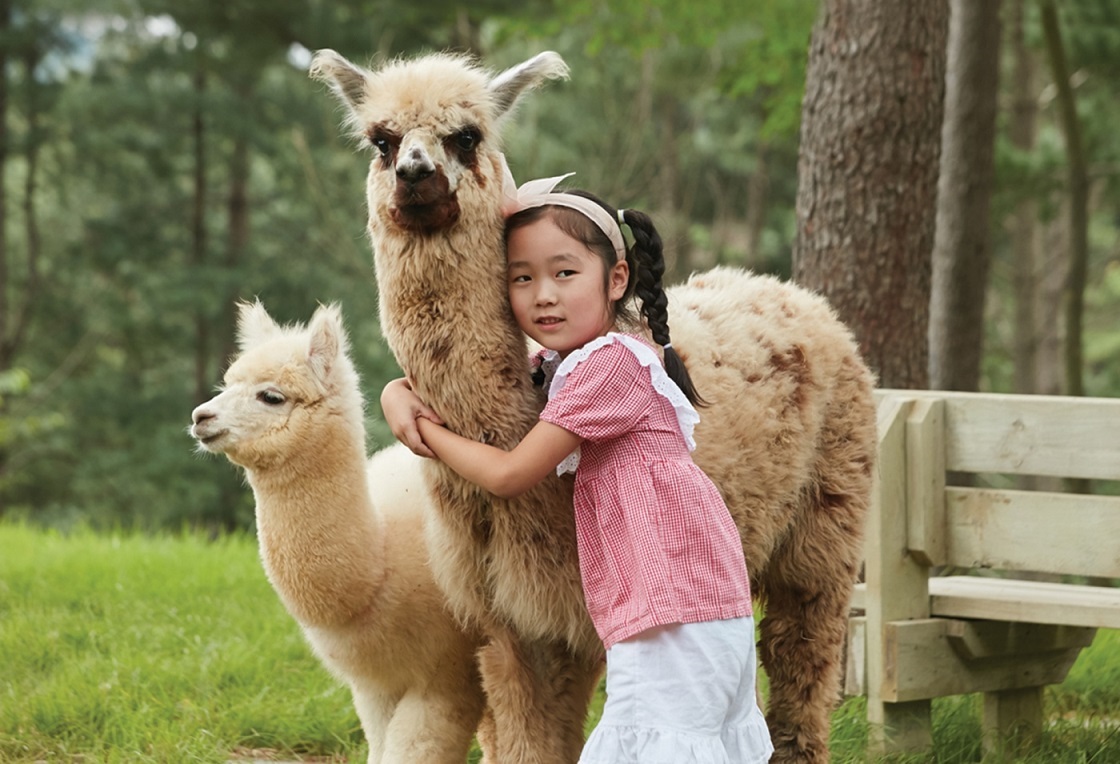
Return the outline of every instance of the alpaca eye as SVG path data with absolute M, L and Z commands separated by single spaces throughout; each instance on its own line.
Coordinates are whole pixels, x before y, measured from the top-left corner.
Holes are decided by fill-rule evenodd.
M 271 406 L 279 405 L 284 403 L 286 399 L 281 393 L 273 390 L 263 390 L 258 393 L 256 397 L 261 402 Z
M 377 150 L 382 157 L 388 156 L 390 152 L 389 142 L 385 138 L 375 137 L 370 139 L 372 146 Z
M 463 130 L 456 134 L 455 138 L 456 146 L 463 151 L 471 151 L 476 148 L 481 139 L 480 133 L 475 128 L 469 128 Z

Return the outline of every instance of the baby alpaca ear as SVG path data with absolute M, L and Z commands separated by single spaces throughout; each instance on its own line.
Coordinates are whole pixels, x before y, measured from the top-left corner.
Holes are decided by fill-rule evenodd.
M 242 301 L 237 304 L 238 316 L 238 344 L 242 351 L 261 343 L 277 334 L 280 330 L 279 326 L 266 311 L 259 299 L 251 303 Z
M 310 322 L 309 334 L 308 363 L 317 378 L 325 381 L 335 367 L 336 361 L 347 350 L 347 338 L 342 324 L 341 311 L 337 304 L 331 304 L 317 309 Z

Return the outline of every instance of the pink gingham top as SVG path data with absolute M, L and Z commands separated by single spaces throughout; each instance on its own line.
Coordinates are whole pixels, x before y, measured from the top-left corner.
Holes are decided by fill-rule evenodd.
M 575 507 L 578 549 L 585 599 L 593 622 L 606 648 L 654 626 L 736 618 L 752 614 L 748 579 L 739 533 L 715 485 L 691 460 L 689 445 L 696 412 L 684 401 L 693 418 L 678 412 L 683 394 L 669 379 L 652 349 L 638 338 L 611 333 L 572 353 L 562 361 L 553 351 L 542 352 L 543 366 L 551 386 L 541 418 L 584 438 L 576 457 Z

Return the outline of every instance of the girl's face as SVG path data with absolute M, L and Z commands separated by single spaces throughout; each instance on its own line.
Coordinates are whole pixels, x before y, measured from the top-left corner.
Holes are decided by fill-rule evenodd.
M 598 255 L 562 230 L 548 216 L 510 231 L 507 242 L 508 282 L 511 307 L 521 329 L 540 345 L 558 352 L 562 356 L 613 329 L 614 323 L 613 304 L 625 294 L 629 274 L 627 264 L 621 261 L 612 266 L 604 284 L 604 263 Z

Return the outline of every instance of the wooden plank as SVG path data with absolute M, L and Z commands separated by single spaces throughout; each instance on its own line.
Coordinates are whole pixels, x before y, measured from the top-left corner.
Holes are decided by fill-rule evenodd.
M 1043 687 L 1030 687 L 1026 688 L 983 693 L 982 732 L 983 749 L 986 759 L 998 761 L 1016 760 L 1037 747 L 1041 735 L 1043 719 Z
M 1120 578 L 1120 497 L 1008 490 L 998 490 L 949 487 L 945 494 L 946 529 L 948 537 L 947 564 L 961 567 L 1037 571 L 1061 574 Z
M 907 545 L 910 553 L 924 566 L 944 565 L 946 560 L 945 505 L 945 477 L 944 402 L 939 399 L 923 399 L 914 403 L 907 421 Z
M 888 702 L 883 694 L 885 667 L 885 625 L 887 621 L 928 616 L 929 601 L 926 572 L 907 552 L 906 507 L 907 495 L 906 418 L 912 406 L 909 399 L 895 398 L 881 402 L 877 410 L 879 449 L 878 466 L 865 535 L 867 699 L 869 730 L 869 750 L 876 755 L 892 751 L 928 749 L 931 744 L 930 703 L 927 699 L 903 704 Z
M 1061 625 L 948 619 L 946 635 L 950 645 L 965 661 L 1002 656 L 1025 655 L 1056 650 L 1087 647 L 1091 645 L 1097 631 L 1095 628 Z
M 977 692 L 1018 689 L 1060 683 L 1080 652 L 1080 648 L 1050 651 L 1031 655 L 998 656 L 976 660 L 965 660 L 952 647 L 947 636 L 950 620 L 941 618 L 885 623 L 884 636 L 886 668 L 882 690 L 883 699 L 889 703 L 907 703 L 924 699 Z
M 844 686 L 844 696 L 861 696 L 867 693 L 866 678 L 866 617 L 850 617 L 847 635 Z
M 1120 479 L 1120 438 L 1115 437 L 1120 428 L 1120 399 L 1058 396 L 1012 395 L 939 391 L 880 390 L 875 393 L 880 400 L 901 396 L 909 398 L 941 398 L 946 404 L 946 466 L 949 471 L 1019 474 L 1098 479 Z
M 853 588 L 849 609 L 852 611 L 866 611 L 867 592 L 866 583 L 861 582 L 855 584 Z
M 930 578 L 930 610 L 933 615 L 946 617 L 1047 624 L 1062 624 L 1099 628 L 1120 628 L 1120 589 L 1056 583 L 962 576 Z

